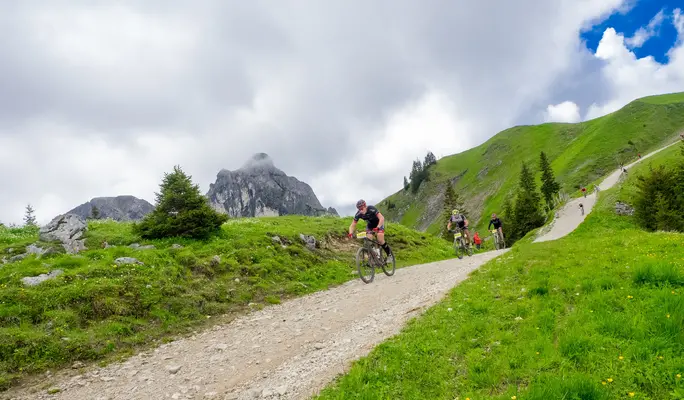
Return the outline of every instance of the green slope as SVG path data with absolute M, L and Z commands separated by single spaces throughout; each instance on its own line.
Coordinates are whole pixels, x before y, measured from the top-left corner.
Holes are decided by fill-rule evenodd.
M 668 164 L 681 159 L 682 146 L 674 146 L 634 167 L 625 183 L 600 193 L 597 205 L 577 230 L 561 240 L 540 243 L 518 242 L 510 252 L 484 265 L 448 294 L 445 299 L 408 324 L 402 332 L 376 347 L 369 355 L 354 363 L 350 371 L 328 386 L 316 399 L 460 399 L 535 400 L 558 399 L 684 399 L 684 233 L 643 232 L 632 217 L 616 215 L 613 210 L 616 200 L 632 203 L 637 175 L 646 172 L 650 165 Z
M 431 171 L 429 181 L 423 183 L 416 195 L 401 190 L 377 204 L 389 219 L 410 227 L 436 234 L 444 221 L 438 221 L 442 207 L 443 195 L 447 182 L 451 182 L 465 201 L 470 218 L 480 230 L 486 227 L 491 212 L 500 212 L 504 199 L 512 195 L 517 185 L 521 163 L 526 162 L 537 171 L 540 150 L 546 152 L 563 191 L 574 198 L 581 185 L 589 185 L 617 168 L 619 161 L 628 162 L 636 159 L 639 152 L 644 154 L 672 141 L 684 127 L 684 93 L 676 93 L 635 100 L 616 112 L 596 119 L 576 124 L 558 123 L 548 123 L 534 126 L 518 126 L 502 131 L 481 145 L 464 152 L 442 158 Z
M 77 360 L 96 360 L 133 351 L 138 346 L 148 346 L 208 323 L 226 322 L 233 315 L 249 309 L 279 302 L 283 299 L 325 289 L 358 277 L 350 272 L 355 271 L 354 254 L 361 242 L 345 238 L 351 219 L 287 216 L 281 217 L 231 220 L 223 226 L 220 237 L 208 241 L 178 240 L 142 241 L 131 232 L 131 224 L 91 220 L 86 241 L 89 250 L 78 255 L 56 254 L 39 258 L 32 255 L 18 262 L 0 264 L 0 388 L 7 388 L 14 379 L 50 368 L 66 365 Z M 398 267 L 449 258 L 454 254 L 450 245 L 443 240 L 396 225 L 386 236 L 396 255 Z M 26 229 L 11 229 L 0 226 L 0 259 L 22 253 L 25 246 L 38 241 L 37 232 Z M 23 286 L 21 277 L 34 276 L 56 269 L 64 270 L 62 275 L 33 287 Z M 313 251 L 306 248 L 299 237 L 300 233 L 315 236 L 320 246 Z M 135 257 L 145 264 L 117 266 L 113 261 L 120 257 Z M 156 245 L 155 249 L 137 250 L 127 246 L 135 242 Z M 103 240 L 116 247 L 101 249 Z M 277 235 L 285 246 L 273 240 Z M 177 243 L 184 248 L 172 248 Z

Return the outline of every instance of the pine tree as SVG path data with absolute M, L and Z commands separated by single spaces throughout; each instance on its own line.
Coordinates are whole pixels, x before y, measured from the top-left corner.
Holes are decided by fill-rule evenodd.
M 91 209 L 91 214 L 90 218 L 96 220 L 100 218 L 100 212 L 98 208 L 94 205 L 93 205 Z
M 423 167 L 420 160 L 416 159 L 413 163 L 411 172 L 409 177 L 411 184 L 411 191 L 415 194 L 423 180 L 424 175 L 423 174 Z
M 430 166 L 437 163 L 437 162 L 436 158 L 432 152 L 428 151 L 428 152 L 424 160 L 423 167 L 425 169 L 426 169 Z
M 37 227 L 37 223 L 36 219 L 34 215 L 35 210 L 33 208 L 29 203 L 26 207 L 25 215 L 24 217 L 25 227 Z
M 409 187 L 409 182 L 405 175 L 404 177 L 404 181 L 403 183 L 404 191 L 408 191 Z
M 560 185 L 556 181 L 549 161 L 545 153 L 542 151 L 540 154 L 540 168 L 542 175 L 542 182 L 541 191 L 544 197 L 546 204 L 549 209 L 553 208 L 553 201 L 554 195 L 558 193 L 560 189 Z
M 160 192 L 156 194 L 156 207 L 151 213 L 146 215 L 142 221 L 134 226 L 134 232 L 145 238 L 186 237 L 200 239 L 205 239 L 219 232 L 221 226 L 227 219 L 226 214 L 220 214 L 210 207 L 206 198 L 200 193 L 199 186 L 192 183 L 191 177 L 185 174 L 179 166 L 175 166 L 172 173 L 166 173 L 160 186 Z
M 503 210 L 503 214 L 500 218 L 505 227 L 505 235 L 506 239 L 509 243 L 509 246 L 513 244 L 516 237 L 516 229 L 515 216 L 513 207 L 513 203 L 511 201 L 511 197 L 507 196 L 504 201 L 502 209 Z
M 523 163 L 520 176 L 520 180 L 518 192 L 513 212 L 516 226 L 515 231 L 518 238 L 522 237 L 530 231 L 543 225 L 545 220 L 541 210 L 541 196 L 537 191 L 534 176 L 527 166 Z

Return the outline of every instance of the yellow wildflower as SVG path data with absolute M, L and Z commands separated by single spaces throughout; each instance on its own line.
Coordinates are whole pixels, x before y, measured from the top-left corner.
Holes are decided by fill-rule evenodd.
M 602 381 L 602 385 L 606 385 L 606 381 Z
M 608 378 L 607 380 L 610 384 L 613 380 L 612 378 Z
M 635 395 L 635 393 L 634 392 L 630 392 L 627 394 L 631 397 L 634 397 Z
M 620 359 L 618 360 L 623 360 L 624 358 L 624 357 L 620 355 L 618 358 Z

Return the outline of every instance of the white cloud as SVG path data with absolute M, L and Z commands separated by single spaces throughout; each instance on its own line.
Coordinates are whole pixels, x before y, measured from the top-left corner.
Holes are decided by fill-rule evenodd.
M 585 52 L 578 33 L 624 6 L 624 0 L 542 0 L 418 3 L 407 0 L 392 2 L 290 0 L 278 3 L 208 0 L 189 7 L 186 2 L 153 0 L 146 2 L 120 0 L 114 5 L 63 0 L 0 2 L 0 180 L 0 221 L 20 223 L 25 203 L 33 202 L 41 223 L 95 196 L 130 194 L 152 201 L 163 173 L 179 163 L 205 191 L 221 168 L 238 168 L 254 152 L 268 152 L 280 169 L 310 183 L 325 206 L 343 207 L 361 196 L 375 202 L 401 187 L 402 177 L 410 171 L 411 161 L 431 150 L 438 156 L 463 150 L 514 124 L 538 122 L 537 111 L 568 97 L 558 86 L 570 74 L 583 74 Z M 601 92 L 599 87 L 592 87 L 588 97 Z
M 571 101 L 565 101 L 556 105 L 548 105 L 545 118 L 545 122 L 565 122 L 570 123 L 579 122 L 581 119 L 580 114 L 580 110 L 578 105 Z
M 658 29 L 662 24 L 665 18 L 664 8 L 658 12 L 649 22 L 646 27 L 641 27 L 636 31 L 632 37 L 625 39 L 626 45 L 632 48 L 638 48 L 642 46 L 647 40 L 654 36 L 658 35 Z
M 651 56 L 639 58 L 625 46 L 624 36 L 618 33 L 612 28 L 606 29 L 596 51 L 595 56 L 604 62 L 602 73 L 610 99 L 600 104 L 595 103 L 590 106 L 585 118 L 592 119 L 615 111 L 632 101 L 638 98 L 650 95 L 684 91 L 684 36 L 684 26 L 680 9 L 675 9 L 673 16 L 673 22 L 678 30 L 679 38 L 674 47 L 670 49 L 668 53 L 669 61 L 664 64 L 659 63 Z

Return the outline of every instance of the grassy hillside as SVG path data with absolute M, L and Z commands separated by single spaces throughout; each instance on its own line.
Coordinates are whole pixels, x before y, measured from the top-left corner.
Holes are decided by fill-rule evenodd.
M 400 190 L 378 204 L 390 220 L 421 230 L 436 234 L 444 222 L 437 220 L 441 211 L 446 182 L 454 184 L 456 190 L 466 202 L 469 213 L 468 217 L 482 230 L 492 212 L 500 212 L 505 198 L 512 195 L 517 186 L 521 163 L 526 162 L 537 171 L 540 151 L 546 152 L 563 191 L 573 197 L 582 185 L 589 185 L 617 167 L 619 162 L 636 160 L 638 152 L 644 154 L 673 140 L 684 127 L 684 92 L 640 99 L 627 105 L 619 111 L 590 121 L 575 124 L 549 123 L 533 126 L 519 126 L 502 131 L 483 144 L 467 151 L 440 159 L 431 172 L 429 181 L 423 183 L 416 194 Z
M 557 399 L 684 399 L 684 235 L 675 233 L 648 233 L 637 227 L 632 217 L 615 215 L 612 208 L 618 199 L 630 203 L 637 174 L 649 168 L 646 164 L 637 166 L 623 186 L 602 192 L 594 210 L 575 232 L 560 240 L 533 244 L 520 242 L 508 253 L 484 265 L 466 281 L 452 290 L 443 301 L 409 324 L 400 334 L 380 345 L 368 356 L 355 363 L 351 370 L 322 392 L 318 399 L 507 399 L 534 400 Z M 653 157 L 653 163 L 671 162 L 681 148 L 677 146 Z
M 0 387 L 7 387 L 14 378 L 80 360 L 96 360 L 125 353 L 140 345 L 150 345 L 204 324 L 227 320 L 233 314 L 295 296 L 324 289 L 354 278 L 354 253 L 361 242 L 345 238 L 350 219 L 287 217 L 231 220 L 222 227 L 221 235 L 207 242 L 184 240 L 166 240 L 143 242 L 132 234 L 130 224 L 99 221 L 90 222 L 86 243 L 90 250 L 75 256 L 59 254 L 38 258 L 32 255 L 21 261 L 0 266 Z M 452 257 L 452 248 L 442 240 L 395 225 L 386 236 L 396 255 L 398 267 Z M 0 227 L 0 257 L 23 252 L 23 247 L 38 240 L 36 232 Z M 20 278 L 49 272 L 56 269 L 64 270 L 62 275 L 33 287 L 24 286 Z M 309 251 L 298 237 L 300 233 L 315 236 L 321 247 Z M 114 260 L 120 257 L 134 257 L 144 264 L 116 266 Z M 134 249 L 127 246 L 135 242 L 155 245 L 155 249 Z M 103 240 L 116 247 L 101 249 Z M 273 241 L 276 235 L 284 245 Z M 172 248 L 179 243 L 183 248 Z

